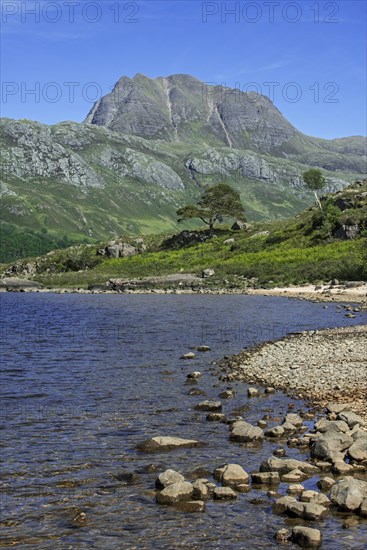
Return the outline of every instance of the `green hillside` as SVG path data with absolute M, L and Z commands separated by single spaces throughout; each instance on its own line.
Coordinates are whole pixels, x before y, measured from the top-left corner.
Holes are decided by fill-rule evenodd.
M 244 279 L 258 278 L 258 284 L 281 284 L 314 282 L 336 278 L 344 280 L 367 280 L 367 180 L 323 198 L 323 214 L 315 205 L 293 218 L 270 222 L 256 222 L 245 230 L 236 231 L 224 226 L 219 227 L 212 238 L 205 229 L 198 230 L 174 237 L 168 234 L 144 237 L 145 251 L 142 247 L 136 255 L 124 258 L 111 258 L 97 254 L 97 250 L 103 249 L 109 244 L 84 245 L 54 252 L 30 262 L 26 260 L 17 262 L 12 269 L 12 273 L 23 274 L 32 266 L 35 280 L 52 287 L 77 287 L 86 288 L 90 285 L 103 284 L 113 278 L 129 279 L 186 272 L 200 276 L 202 270 L 209 268 L 214 269 L 216 275 L 206 284 L 242 286 Z M 129 235 L 118 240 L 136 247 L 137 237 Z M 352 237 L 347 238 L 344 227 L 356 232 Z

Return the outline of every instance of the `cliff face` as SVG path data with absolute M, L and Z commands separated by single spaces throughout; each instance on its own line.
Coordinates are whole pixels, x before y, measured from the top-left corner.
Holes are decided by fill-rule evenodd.
M 118 81 L 113 91 L 95 104 L 84 123 L 62 122 L 51 127 L 37 122 L 0 119 L 1 211 L 3 223 L 34 230 L 48 229 L 62 235 L 87 236 L 102 240 L 126 232 L 150 232 L 176 229 L 176 209 L 186 203 L 194 201 L 205 185 L 227 182 L 241 193 L 249 220 L 293 215 L 312 202 L 312 197 L 302 188 L 302 172 L 311 165 L 324 168 L 330 191 L 339 189 L 366 172 L 366 140 L 359 136 L 334 140 L 325 140 L 304 136 L 289 123 L 266 97 L 244 94 L 236 90 L 211 87 L 190 76 L 178 75 L 153 80 L 137 74 L 133 79 L 123 77 Z

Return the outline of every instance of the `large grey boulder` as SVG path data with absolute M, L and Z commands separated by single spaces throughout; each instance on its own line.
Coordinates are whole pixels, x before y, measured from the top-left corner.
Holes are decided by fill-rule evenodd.
M 135 255 L 139 253 L 138 249 L 128 243 L 122 242 L 111 241 L 105 248 L 106 249 L 101 249 L 97 251 L 97 255 L 104 255 L 110 258 L 114 258 L 127 257 Z
M 318 432 L 323 433 L 325 433 L 331 430 L 337 431 L 338 432 L 345 433 L 349 432 L 349 427 L 347 423 L 341 420 L 330 421 L 324 418 L 321 419 L 321 420 L 316 423 L 315 424 L 315 428 Z
M 363 501 L 367 498 L 367 482 L 365 481 L 355 479 L 351 477 L 347 477 L 338 482 L 331 488 L 330 497 L 332 503 L 338 506 L 341 510 L 350 511 L 352 512 L 357 510 L 361 505 Z
M 244 421 L 238 421 L 231 424 L 230 440 L 240 442 L 253 442 L 260 441 L 264 438 L 264 433 L 262 429 L 256 426 L 254 426 Z
M 190 482 L 180 482 L 171 484 L 158 493 L 157 492 L 156 498 L 157 502 L 161 504 L 172 504 L 183 501 L 190 500 L 193 492 L 193 488 Z
M 201 446 L 204 444 L 196 440 L 192 440 L 175 437 L 167 436 L 157 436 L 143 442 L 138 445 L 137 448 L 139 451 L 148 452 L 158 452 L 174 450 L 180 448 L 189 448 Z
M 349 411 L 343 411 L 338 414 L 338 419 L 346 422 L 350 428 L 352 428 L 357 425 L 364 426 L 365 422 L 362 417 L 353 412 L 348 410 Z
M 366 435 L 357 438 L 354 442 L 348 449 L 348 455 L 353 459 L 357 461 L 367 461 L 367 432 Z
M 318 438 L 311 446 L 311 456 L 315 458 L 319 458 L 323 460 L 332 460 L 337 455 L 345 451 L 353 444 L 353 440 L 351 436 L 333 430 L 329 430 Z

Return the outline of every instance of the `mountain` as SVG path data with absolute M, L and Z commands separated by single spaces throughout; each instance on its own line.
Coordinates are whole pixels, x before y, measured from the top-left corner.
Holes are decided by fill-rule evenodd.
M 225 88 L 209 86 L 188 75 L 175 75 L 164 78 L 150 79 L 140 74 L 132 79 L 122 77 L 112 91 L 96 103 L 83 123 L 65 122 L 51 126 L 32 121 L 0 119 L 2 246 L 6 261 L 27 254 L 27 246 L 22 250 L 14 248 L 14 242 L 38 242 L 41 248 L 47 246 L 45 234 L 66 241 L 100 240 L 128 233 L 148 233 L 177 229 L 175 212 L 179 206 L 196 199 L 204 186 L 211 183 L 226 182 L 240 191 L 250 221 L 285 217 L 298 212 L 314 199 L 302 187 L 302 172 L 310 166 L 319 166 L 324 169 L 330 191 L 343 187 L 366 172 L 366 139 L 359 136 L 334 140 L 326 140 L 305 136 L 292 126 L 266 97 Z

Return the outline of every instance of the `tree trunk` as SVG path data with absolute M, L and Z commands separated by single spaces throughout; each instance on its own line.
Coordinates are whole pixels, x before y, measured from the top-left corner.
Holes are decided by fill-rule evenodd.
M 323 212 L 322 205 L 320 200 L 317 194 L 317 192 L 315 189 L 314 193 L 316 200 L 317 203 L 319 207 L 321 212 Z

